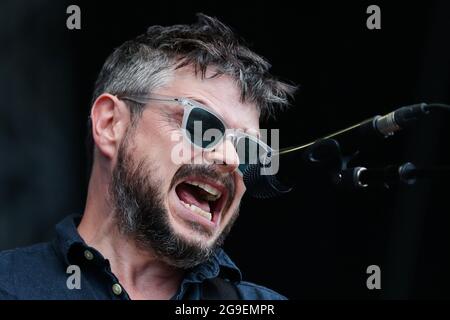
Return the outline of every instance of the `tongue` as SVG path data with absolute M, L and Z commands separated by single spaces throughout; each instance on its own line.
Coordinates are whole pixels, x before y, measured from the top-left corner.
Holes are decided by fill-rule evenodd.
M 185 183 L 182 183 L 176 187 L 176 191 L 179 198 L 179 199 L 188 204 L 192 204 L 207 212 L 210 212 L 210 208 L 209 203 L 208 201 L 204 200 L 200 197 L 201 191 L 199 188 Z

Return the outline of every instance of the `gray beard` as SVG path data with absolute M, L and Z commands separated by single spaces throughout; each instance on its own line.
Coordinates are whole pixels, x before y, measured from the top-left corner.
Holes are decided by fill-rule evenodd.
M 164 205 L 163 196 L 158 187 L 163 185 L 161 180 L 151 179 L 152 172 L 158 172 L 158 167 L 145 160 L 135 163 L 127 151 L 126 144 L 129 139 L 125 139 L 119 149 L 117 163 L 113 171 L 109 193 L 113 204 L 119 230 L 124 234 L 134 240 L 140 249 L 151 249 L 161 260 L 170 265 L 178 268 L 189 269 L 208 260 L 218 247 L 222 246 L 225 239 L 238 216 L 238 210 L 234 212 L 230 221 L 214 243 L 208 246 L 202 243 L 190 241 L 175 233 L 170 224 L 168 213 Z M 191 174 L 214 176 L 218 176 L 211 166 L 195 165 L 183 165 L 174 176 L 171 186 L 181 178 Z M 210 236 L 209 231 L 199 224 L 191 222 L 191 228 L 197 232 Z M 231 190 L 230 194 L 234 196 L 234 185 L 230 177 L 222 182 Z

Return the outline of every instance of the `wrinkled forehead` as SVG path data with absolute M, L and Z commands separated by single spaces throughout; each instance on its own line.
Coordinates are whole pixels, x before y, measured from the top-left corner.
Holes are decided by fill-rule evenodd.
M 214 68 L 208 68 L 204 78 L 199 72 L 196 76 L 193 66 L 187 66 L 182 68 L 174 70 L 172 75 L 162 87 L 156 89 L 154 93 L 178 97 L 184 97 L 199 102 L 215 111 L 226 121 L 227 127 L 248 130 L 258 130 L 260 113 L 255 103 L 241 102 L 241 91 L 235 80 L 231 76 L 224 74 L 213 76 L 216 74 Z

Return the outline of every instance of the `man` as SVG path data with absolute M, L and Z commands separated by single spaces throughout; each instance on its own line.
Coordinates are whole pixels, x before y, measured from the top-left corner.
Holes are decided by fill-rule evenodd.
M 196 25 L 151 26 L 147 32 L 117 48 L 107 59 L 97 79 L 89 123 L 93 145 L 93 163 L 84 215 L 68 217 L 56 226 L 57 238 L 52 242 L 0 253 L 0 297 L 11 299 L 280 299 L 284 297 L 267 288 L 243 281 L 239 270 L 220 247 L 238 215 L 239 204 L 245 191 L 237 146 L 238 142 L 257 136 L 260 117 L 270 116 L 276 108 L 286 106 L 295 88 L 277 80 L 268 73 L 269 64 L 242 44 L 229 28 L 216 19 L 200 14 Z M 237 129 L 228 135 L 225 129 Z M 202 136 L 198 141 L 198 127 Z

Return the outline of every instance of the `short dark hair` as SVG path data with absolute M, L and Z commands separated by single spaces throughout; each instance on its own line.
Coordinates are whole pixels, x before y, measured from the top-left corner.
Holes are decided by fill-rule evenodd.
M 278 80 L 269 73 L 270 65 L 264 58 L 250 50 L 243 40 L 236 35 L 230 28 L 215 18 L 199 13 L 197 13 L 198 21 L 192 25 L 152 26 L 144 33 L 131 40 L 127 41 L 117 48 L 113 52 L 106 60 L 96 81 L 92 103 L 104 92 L 117 95 L 126 94 L 148 94 L 167 80 L 174 69 L 189 65 L 193 66 L 196 74 L 200 73 L 204 79 L 208 66 L 214 66 L 216 71 L 215 75 L 226 74 L 235 79 L 240 89 L 242 102 L 254 102 L 261 113 L 261 117 L 266 118 L 274 115 L 275 111 L 289 105 L 289 99 L 294 94 L 296 87 Z M 143 106 L 127 102 L 132 117 L 141 114 Z M 92 149 L 92 136 L 90 140 Z

